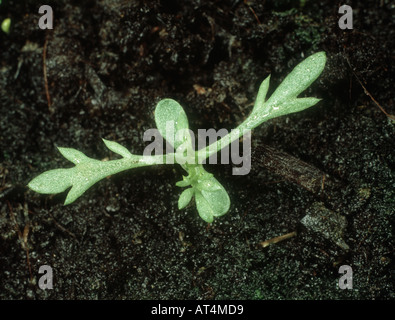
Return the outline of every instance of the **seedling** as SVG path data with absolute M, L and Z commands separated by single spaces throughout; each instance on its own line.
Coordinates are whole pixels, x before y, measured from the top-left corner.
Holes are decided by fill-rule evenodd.
M 4 33 L 9 34 L 10 32 L 11 23 L 11 19 L 10 18 L 6 18 L 6 20 L 5 18 L 1 24 L 1 29 Z
M 64 202 L 65 205 L 72 203 L 94 184 L 105 177 L 133 168 L 160 164 L 173 163 L 170 159 L 175 159 L 175 163 L 181 165 L 187 174 L 182 180 L 175 184 L 179 187 L 188 187 L 181 194 L 178 201 L 178 209 L 186 208 L 194 196 L 197 209 L 200 216 L 204 221 L 211 223 L 215 217 L 221 216 L 228 212 L 230 207 L 230 199 L 227 192 L 214 176 L 204 169 L 202 162 L 251 130 L 270 119 L 301 111 L 314 105 L 321 100 L 313 97 L 301 98 L 296 97 L 310 86 L 323 70 L 326 62 L 326 56 L 324 52 L 319 52 L 310 56 L 296 66 L 266 101 L 266 96 L 269 88 L 270 76 L 265 79 L 260 86 L 252 112 L 238 127 L 225 136 L 206 147 L 195 151 L 192 143 L 187 116 L 179 103 L 171 99 L 163 99 L 157 105 L 155 111 L 155 122 L 160 133 L 174 148 L 175 152 L 157 155 L 139 155 L 131 154 L 126 148 L 115 142 L 103 139 L 106 146 L 112 151 L 120 155 L 120 159 L 108 161 L 101 161 L 90 158 L 78 150 L 70 148 L 58 148 L 61 154 L 75 165 L 73 168 L 48 170 L 35 178 L 27 185 L 30 189 L 43 194 L 55 194 L 60 193 L 71 187 Z M 168 130 L 170 125 L 172 130 Z

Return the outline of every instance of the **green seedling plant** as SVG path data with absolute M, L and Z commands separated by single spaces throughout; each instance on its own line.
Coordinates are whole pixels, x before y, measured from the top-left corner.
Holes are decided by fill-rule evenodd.
M 5 18 L 1 24 L 1 29 L 4 33 L 9 34 L 10 32 L 11 24 L 11 20 L 10 18 L 6 18 L 6 20 Z
M 230 207 L 230 199 L 228 193 L 216 178 L 203 168 L 203 161 L 267 120 L 300 111 L 315 105 L 320 99 L 310 97 L 298 98 L 299 94 L 309 87 L 323 71 L 326 61 L 325 52 L 319 52 L 310 56 L 297 65 L 266 101 L 266 96 L 269 88 L 270 74 L 260 85 L 255 103 L 251 113 L 240 125 L 225 136 L 206 147 L 195 151 L 192 143 L 187 116 L 184 110 L 179 103 L 172 99 L 162 99 L 157 105 L 155 111 L 155 122 L 158 130 L 164 139 L 174 147 L 175 152 L 157 155 L 136 155 L 129 152 L 126 148 L 114 141 L 103 140 L 108 149 L 122 157 L 118 159 L 109 161 L 100 161 L 89 157 L 76 149 L 57 147 L 61 154 L 75 165 L 74 167 L 49 170 L 34 178 L 27 186 L 31 189 L 42 194 L 55 194 L 60 193 L 71 187 L 64 202 L 65 206 L 73 202 L 95 183 L 108 176 L 133 168 L 171 163 L 179 164 L 185 170 L 186 174 L 181 181 L 177 182 L 176 186 L 186 188 L 179 197 L 178 204 L 179 209 L 185 208 L 194 197 L 199 216 L 205 221 L 209 223 L 213 222 L 214 218 L 221 216 L 228 212 Z M 173 130 L 168 130 L 170 122 Z

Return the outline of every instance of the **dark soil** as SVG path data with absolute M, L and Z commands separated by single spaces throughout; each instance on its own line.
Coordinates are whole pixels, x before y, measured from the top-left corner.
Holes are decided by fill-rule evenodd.
M 2 1 L 0 7 L 0 21 L 9 16 L 12 20 L 10 34 L 0 33 L 0 299 L 394 299 L 394 247 L 395 127 L 390 115 L 395 114 L 394 89 L 395 7 L 391 1 L 348 1 L 354 10 L 354 30 L 340 30 L 337 1 L 115 1 L 46 1 L 54 10 L 54 30 L 38 29 L 40 1 Z M 322 49 L 327 53 L 328 61 L 324 73 L 304 94 L 323 99 L 318 105 L 299 113 L 269 121 L 253 131 L 253 146 L 259 151 L 266 145 L 280 152 L 289 163 L 305 163 L 312 175 L 322 172 L 321 190 L 306 188 L 293 172 L 275 170 L 259 159 L 265 155 L 254 152 L 251 173 L 245 176 L 232 176 L 231 165 L 206 165 L 207 170 L 215 175 L 228 191 L 232 202 L 230 212 L 209 225 L 200 219 L 194 205 L 181 211 L 176 208 L 181 189 L 174 186 L 184 172 L 177 166 L 158 166 L 118 174 L 95 185 L 73 204 L 63 207 L 65 193 L 55 196 L 41 195 L 28 190 L 27 183 L 42 171 L 71 165 L 57 151 L 56 146 L 73 147 L 96 159 L 116 157 L 102 143 L 101 138 L 118 141 L 134 153 L 141 154 L 148 143 L 143 141 L 143 131 L 155 127 L 153 113 L 156 103 L 166 97 L 174 98 L 184 106 L 192 128 L 234 128 L 249 114 L 260 83 L 268 74 L 272 74 L 271 91 L 305 57 Z M 353 271 L 353 289 L 343 290 L 338 287 L 340 265 L 350 265 Z M 41 290 L 38 284 L 42 264 L 53 267 L 53 290 Z M 259 243 L 295 231 L 296 236 L 265 247 Z

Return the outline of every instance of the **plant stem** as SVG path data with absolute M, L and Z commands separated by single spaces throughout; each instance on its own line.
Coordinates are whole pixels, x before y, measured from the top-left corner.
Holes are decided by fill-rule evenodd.
M 253 129 L 265 121 L 270 120 L 269 114 L 263 115 L 256 115 L 253 111 L 248 118 L 235 129 L 233 130 L 225 136 L 206 147 L 197 151 L 196 152 L 197 158 L 200 164 L 204 160 L 208 158 L 212 155 L 218 152 L 234 141 L 245 135 L 245 134 Z

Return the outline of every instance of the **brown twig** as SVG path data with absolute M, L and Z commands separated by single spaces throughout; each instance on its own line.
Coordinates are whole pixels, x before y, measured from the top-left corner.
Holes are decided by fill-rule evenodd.
M 283 180 L 275 179 L 279 181 L 289 181 L 299 186 L 312 193 L 318 199 L 323 202 L 331 208 L 335 208 L 341 210 L 348 210 L 347 200 L 345 203 L 343 200 L 346 195 L 348 199 L 358 199 L 354 189 L 350 189 L 346 182 L 340 180 L 335 177 L 330 175 L 311 164 L 303 161 L 285 152 L 264 144 L 260 144 L 252 150 L 251 157 L 252 161 L 258 168 L 262 167 L 268 170 L 272 173 L 283 178 Z M 364 203 L 358 200 L 358 207 Z M 266 181 L 261 184 L 267 184 Z
M 325 184 L 326 176 L 323 172 L 322 177 L 321 188 L 321 192 L 325 191 L 324 190 Z
M 264 248 L 272 244 L 274 244 L 282 241 L 293 237 L 296 236 L 297 232 L 295 230 L 294 232 L 288 233 L 287 234 L 272 238 L 273 239 L 266 240 L 259 243 L 263 248 Z
M 46 61 L 47 49 L 48 39 L 46 38 L 43 49 L 43 70 L 45 89 L 48 106 L 48 109 L 51 115 L 54 112 L 52 106 L 51 98 L 50 96 L 48 84 L 48 79 L 47 72 Z
M 254 149 L 252 153 L 252 159 L 258 166 L 262 166 L 268 169 L 275 174 L 285 179 L 278 180 L 280 181 L 284 180 L 290 181 L 319 196 L 324 189 L 323 185 L 325 182 L 325 188 L 333 182 L 335 190 L 341 186 L 337 181 L 332 181 L 333 179 L 326 177 L 326 173 L 322 171 L 314 166 L 299 159 L 265 144 L 261 144 Z
M 261 24 L 261 23 L 258 17 L 252 7 L 249 5 L 247 0 L 244 0 L 244 3 L 249 9 L 254 16 L 257 21 L 260 26 Z
M 395 120 L 395 115 L 390 114 L 386 112 L 386 111 L 377 101 L 370 93 L 363 84 L 361 80 L 359 79 L 358 75 L 354 71 L 348 58 L 346 58 L 347 61 L 353 73 L 357 80 L 360 84 L 364 90 L 364 93 L 370 97 L 371 99 L 382 112 L 388 117 L 393 120 Z
M 51 217 L 56 227 L 57 227 L 62 231 L 68 234 L 75 239 L 77 238 L 75 234 L 68 230 L 68 229 L 64 227 L 56 221 L 51 213 L 48 214 L 51 216 Z

